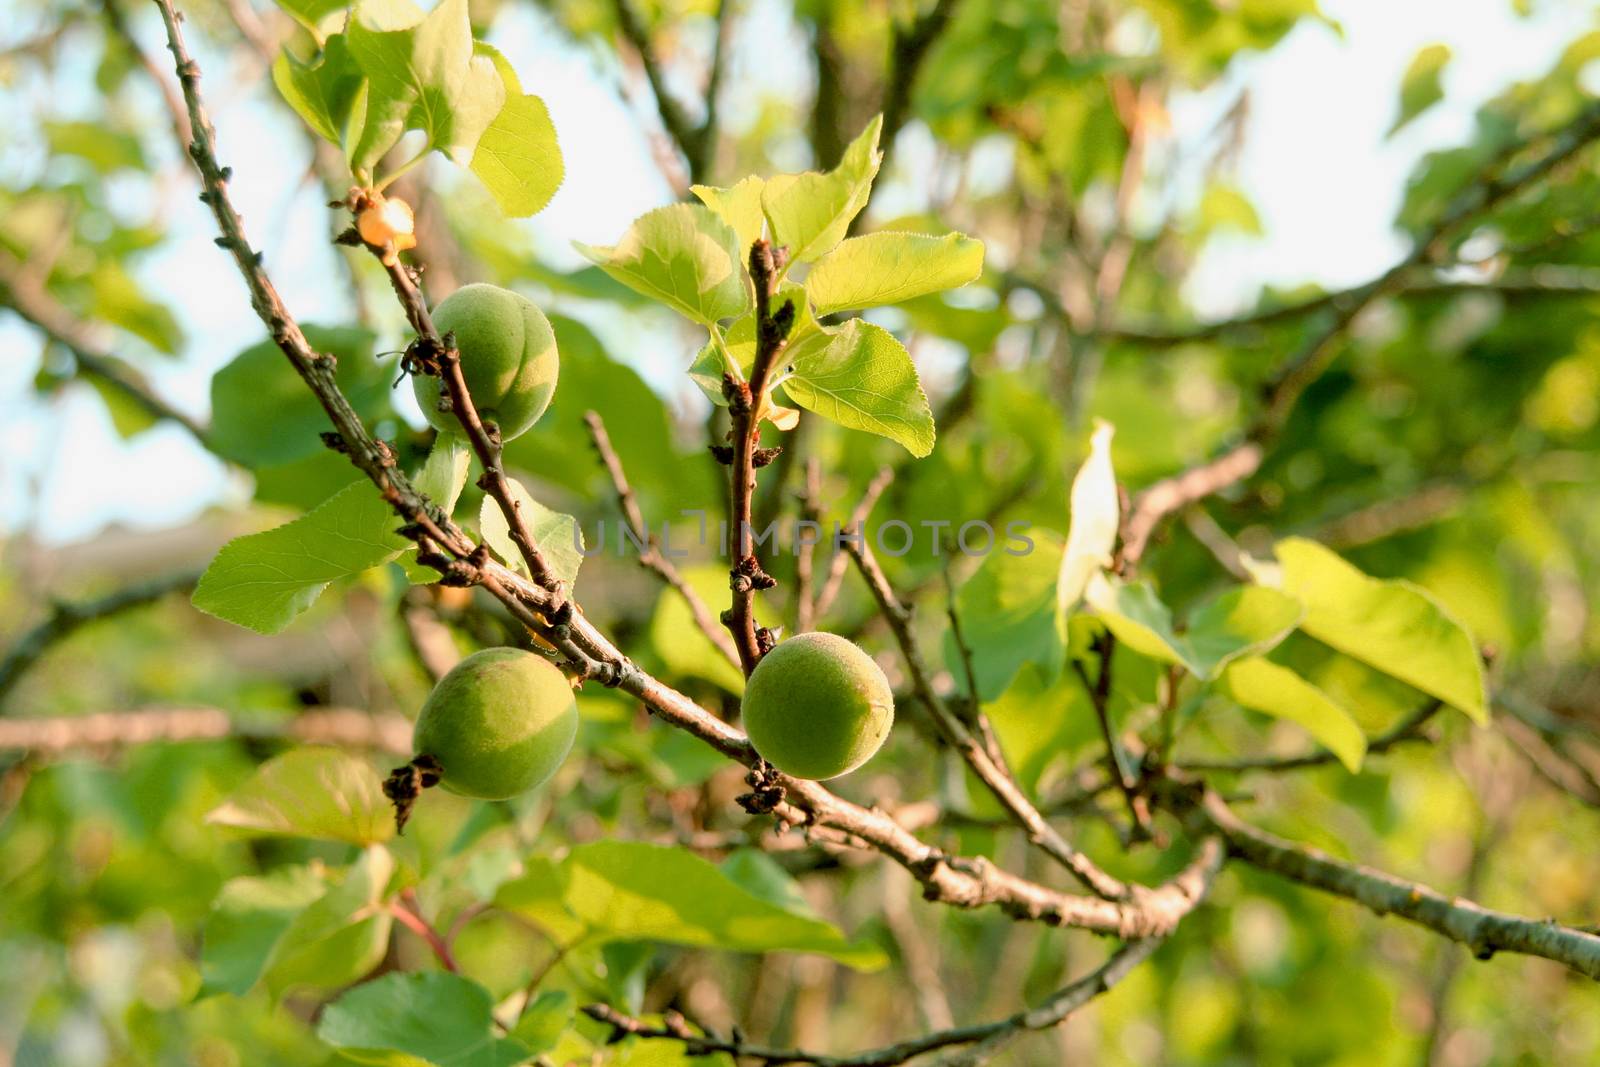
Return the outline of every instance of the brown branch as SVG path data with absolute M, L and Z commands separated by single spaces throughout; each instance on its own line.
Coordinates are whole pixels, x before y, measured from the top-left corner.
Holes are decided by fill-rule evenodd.
M 172 422 L 185 430 L 203 447 L 210 451 L 208 431 L 201 423 L 181 411 L 156 394 L 131 367 L 101 346 L 90 329 L 55 299 L 35 273 L 4 249 L 0 249 L 0 299 L 19 316 L 73 356 L 78 375 L 99 381 L 127 398 L 154 419 Z
M 795 313 L 792 302 L 775 311 L 772 307 L 782 263 L 782 252 L 775 252 L 765 239 L 757 239 L 750 248 L 749 267 L 755 290 L 756 351 L 747 384 L 725 377 L 724 384 L 732 422 L 729 521 L 732 602 L 727 621 L 744 673 L 749 676 L 764 651 L 754 616 L 754 594 L 758 588 L 769 588 L 774 582 L 763 570 L 755 553 L 752 510 L 761 422 L 767 403 L 767 382 L 776 359 L 783 348 Z
M 400 617 L 407 641 L 418 663 L 431 680 L 436 682 L 452 669 L 462 658 L 450 631 L 429 603 L 430 595 L 425 589 L 415 588 L 407 592 L 400 605 Z
M 1182 761 L 1175 765 L 1179 770 L 1192 773 L 1235 772 L 1283 772 L 1324 766 L 1340 762 L 1331 750 L 1320 748 L 1302 755 L 1283 757 L 1256 757 L 1233 760 L 1204 760 Z M 1369 757 L 1409 742 L 1431 743 L 1433 739 L 1424 728 L 1443 705 L 1439 700 L 1430 700 L 1412 712 L 1389 730 L 1368 742 L 1366 753 Z
M 280 301 L 243 235 L 241 225 L 226 196 L 225 178 L 215 160 L 212 134 L 198 92 L 198 68 L 186 52 L 171 0 L 158 0 L 198 135 L 192 153 L 205 179 L 208 198 L 260 316 L 331 417 L 352 460 L 412 524 L 407 534 L 455 557 L 439 564 L 450 576 L 481 585 L 504 604 L 517 620 L 580 660 L 574 669 L 635 696 L 667 723 L 694 735 L 716 750 L 754 770 L 766 767 L 744 734 L 632 663 L 578 610 L 554 625 L 540 613 L 555 609 L 550 592 L 487 558 L 442 516 L 436 521 L 426 502 L 394 468 L 392 454 L 372 440 L 337 387 L 327 361 L 312 352 Z M 1063 893 L 992 866 L 986 859 L 953 856 L 924 842 L 885 814 L 842 799 L 819 783 L 773 774 L 768 779 L 783 798 L 773 806 L 773 815 L 790 825 L 806 827 L 809 834 L 857 847 L 870 847 L 909 870 L 923 886 L 924 897 L 959 908 L 1000 907 L 1015 918 L 1077 927 L 1126 939 L 1156 936 L 1169 931 L 1199 902 L 1223 858 L 1215 840 L 1203 841 L 1188 868 L 1159 888 L 1138 890 L 1133 899 L 1112 901 Z
M 1335 859 L 1318 850 L 1290 842 L 1242 822 L 1217 795 L 1208 792 L 1186 808 L 1185 817 L 1196 831 L 1220 833 L 1231 856 L 1289 879 L 1362 904 L 1381 916 L 1393 914 L 1469 947 L 1477 958 L 1486 960 L 1501 951 L 1537 956 L 1557 962 L 1591 978 L 1600 979 L 1600 936 L 1560 924 L 1553 919 L 1531 919 L 1486 908 L 1469 900 L 1447 897 L 1426 886 L 1367 867 Z
M 131 585 L 96 599 L 78 602 L 53 601 L 48 616 L 16 639 L 0 664 L 0 705 L 20 679 L 51 646 L 65 639 L 83 626 L 153 602 L 175 592 L 192 588 L 200 576 L 193 572 L 171 575 Z
M 1268 447 L 1282 430 L 1306 389 L 1322 375 L 1339 352 L 1338 340 L 1356 317 L 1376 300 L 1401 286 L 1407 275 L 1423 265 L 1441 260 L 1453 239 L 1471 222 L 1525 189 L 1571 159 L 1600 136 L 1600 104 L 1585 109 L 1562 129 L 1510 148 L 1492 162 L 1401 260 L 1375 279 L 1344 293 L 1328 305 L 1333 317 L 1264 385 L 1264 407 L 1242 441 L 1216 458 L 1150 487 L 1137 500 L 1126 524 L 1120 558 L 1128 567 L 1138 563 L 1157 525 L 1170 514 L 1256 473 Z M 1500 174 L 1505 161 L 1547 139 L 1551 144 L 1543 154 L 1510 173 Z
M 611 442 L 602 417 L 591 409 L 584 417 L 593 444 L 610 477 L 622 513 L 637 543 L 646 546 L 639 552 L 638 561 L 641 566 L 655 573 L 685 601 L 697 626 L 732 665 L 738 666 L 740 661 L 728 631 L 721 627 L 705 602 L 661 550 L 658 539 L 649 529 L 620 459 Z
M 496 503 L 506 520 L 510 539 L 515 543 L 533 581 L 550 592 L 558 606 L 564 598 L 564 590 L 542 554 L 517 501 L 502 462 L 502 442 L 497 425 L 482 421 L 466 383 L 459 352 L 441 336 L 433 322 L 422 292 L 409 271 L 389 249 L 368 246 L 383 265 L 410 325 L 435 362 L 443 382 L 443 394 L 484 470 L 477 483 Z
M 24 751 L 39 757 L 55 757 L 74 752 L 94 752 L 154 743 L 195 742 L 233 737 L 257 740 L 290 740 L 305 744 L 325 744 L 408 756 L 412 754 L 411 723 L 399 715 L 375 715 L 357 709 L 319 708 L 292 714 L 235 714 L 216 707 L 173 707 L 40 718 L 0 719 L 0 751 Z
M 1072 873 L 1088 889 L 1107 900 L 1128 899 L 1139 891 L 1109 875 L 1066 841 L 1039 812 L 1010 775 L 934 690 L 930 674 L 912 629 L 911 610 L 896 597 L 882 569 L 864 538 L 844 540 L 845 548 L 855 562 L 893 632 L 920 702 L 926 707 L 940 731 L 1026 833 L 1030 841 Z
M 588 1004 L 581 1010 L 592 1019 L 610 1026 L 615 1035 L 678 1040 L 691 1057 L 724 1053 L 739 1059 L 753 1059 L 768 1065 L 809 1064 L 819 1067 L 894 1067 L 926 1054 L 958 1046 L 986 1043 L 989 1051 L 1024 1033 L 1052 1028 L 1066 1020 L 1074 1011 L 1106 992 L 1151 955 L 1161 945 L 1161 938 L 1149 938 L 1122 945 L 1100 968 L 1062 988 L 1039 1006 L 987 1023 L 939 1030 L 877 1049 L 839 1056 L 764 1046 L 739 1039 L 726 1039 L 693 1031 L 679 1014 L 669 1012 L 661 1026 L 651 1025 L 604 1004 Z

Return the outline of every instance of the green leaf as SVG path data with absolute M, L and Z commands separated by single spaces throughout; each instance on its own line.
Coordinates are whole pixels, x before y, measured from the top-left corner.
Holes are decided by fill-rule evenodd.
M 956 232 L 942 237 L 898 232 L 880 232 L 844 241 L 814 264 L 804 284 L 819 317 L 841 311 L 895 304 L 920 296 L 966 285 L 981 274 L 984 256 L 983 243 Z
M 466 0 L 443 0 L 425 16 L 408 0 L 364 0 L 353 10 L 346 35 L 350 54 L 368 81 L 358 132 L 346 151 L 353 171 L 366 176 L 407 129 L 422 131 L 429 147 L 442 151 L 459 163 L 468 163 L 478 140 L 504 105 L 507 90 L 490 57 L 475 54 Z
M 165 305 L 153 301 L 118 261 L 106 257 L 99 262 L 90 276 L 90 316 L 110 323 L 139 338 L 161 353 L 174 356 L 183 344 L 183 333 L 175 317 Z
M 507 1035 L 525 1046 L 531 1055 L 539 1055 L 554 1048 L 565 1030 L 570 1026 L 575 1015 L 576 1003 L 572 993 L 566 990 L 547 990 L 540 993 L 524 1007 L 516 1023 Z
M 385 905 L 396 862 L 386 848 L 376 844 L 367 849 L 338 882 L 294 919 L 274 948 L 263 978 L 271 995 L 277 999 L 293 989 L 338 989 L 363 977 L 381 962 L 388 946 L 392 917 Z
M 266 340 L 247 348 L 214 375 L 211 383 L 212 445 L 222 456 L 253 467 L 293 462 L 326 451 L 318 435 L 329 426 L 326 412 L 274 342 Z M 359 416 L 368 421 L 387 411 L 391 371 L 373 357 L 374 334 L 362 328 L 306 326 L 302 329 L 308 341 L 320 352 L 333 355 L 337 361 L 336 382 Z M 350 466 L 352 478 L 359 474 Z
M 1194 613 L 1185 632 L 1176 633 L 1170 611 L 1147 582 L 1127 583 L 1098 576 L 1090 583 L 1087 600 L 1097 615 L 1118 640 L 1140 654 L 1180 665 L 1201 680 L 1212 678 L 1223 666 L 1243 655 L 1264 652 L 1284 640 L 1302 616 L 1302 607 L 1294 598 L 1260 586 L 1232 588 Z
M 830 172 L 775 176 L 767 180 L 762 191 L 762 203 L 774 245 L 787 247 L 790 262 L 810 262 L 829 252 L 844 239 L 854 218 L 865 207 L 883 155 L 877 148 L 883 120 L 880 114 L 846 149 L 838 166 Z
M 277 0 L 278 6 L 288 13 L 311 33 L 316 34 L 327 16 L 343 10 L 349 6 L 350 0 Z
M 765 220 L 762 207 L 762 193 L 766 183 L 761 177 L 751 175 L 727 189 L 700 185 L 690 186 L 693 194 L 735 230 L 742 254 L 747 253 L 752 244 L 763 235 Z
M 476 51 L 489 57 L 504 85 L 505 102 L 479 138 L 471 159 L 471 170 L 487 188 L 505 214 L 511 217 L 530 217 L 545 207 L 564 180 L 564 167 L 555 130 L 544 102 L 538 96 L 523 94 L 516 73 L 502 54 L 488 45 L 478 41 Z
M 1057 678 L 1064 663 L 1065 637 L 1057 610 L 1057 571 L 1063 545 L 1058 534 L 1037 530 L 1032 532 L 1034 550 L 1022 556 L 998 549 L 987 556 L 975 574 L 958 590 L 955 607 L 969 651 L 979 699 L 986 701 L 996 700 L 1009 688 L 1018 672 L 1027 664 L 1036 664 L 1046 685 Z M 965 669 L 952 633 L 945 633 L 945 666 L 962 687 L 966 688 Z
M 743 952 L 805 952 L 828 956 L 859 970 L 874 970 L 887 962 L 881 950 L 869 942 L 848 940 L 837 928 L 810 915 L 796 913 L 742 887 L 709 862 L 680 848 L 625 841 L 601 841 L 576 846 L 563 861 L 530 860 L 526 875 L 499 888 L 496 905 L 534 921 L 564 945 L 593 945 L 616 941 L 650 941 Z
M 1323 691 L 1288 668 L 1261 658 L 1250 657 L 1234 661 L 1223 670 L 1215 685 L 1217 691 L 1241 706 L 1296 723 L 1336 755 L 1351 773 L 1359 770 L 1367 748 L 1365 735 L 1349 711 L 1334 701 Z
M 301 912 L 326 892 L 325 880 L 306 866 L 292 866 L 258 877 L 235 878 L 223 885 L 204 924 L 200 962 L 202 982 L 199 997 L 223 992 L 241 996 L 253 988 L 264 971 L 274 948 Z
M 275 999 L 290 990 L 333 990 L 362 977 L 381 961 L 390 934 L 391 916 L 383 905 L 395 861 L 383 846 L 370 846 L 343 875 L 330 878 L 309 867 L 290 867 L 262 877 L 233 878 L 220 892 L 203 930 L 201 997 L 223 992 L 243 996 L 263 980 Z
M 518 480 L 509 479 L 510 493 L 550 570 L 571 589 L 583 561 L 583 537 L 575 517 L 548 509 L 532 498 Z M 480 527 L 483 538 L 511 569 L 526 576 L 528 568 L 516 544 L 511 538 L 509 525 L 497 502 L 485 493 L 480 510 Z
M 1057 583 L 1058 612 L 1065 618 L 1076 608 L 1094 574 L 1110 565 L 1120 525 L 1120 501 L 1110 449 L 1115 427 L 1103 420 L 1097 420 L 1091 436 L 1090 452 L 1075 476 L 1070 492 L 1070 523 L 1065 550 L 1061 558 Z
M 616 246 L 589 246 L 578 242 L 575 247 L 619 282 L 666 305 L 695 322 L 708 326 L 721 320 L 740 316 L 753 306 L 753 295 L 736 231 L 712 211 L 700 205 L 676 204 L 654 210 L 636 219 Z
M 352 57 L 344 34 L 333 34 L 324 43 L 321 55 L 311 63 L 302 62 L 285 48 L 274 61 L 272 68 L 273 82 L 280 95 L 314 132 L 335 145 L 344 145 L 357 104 L 361 103 L 365 76 Z
M 359 1063 L 398 1067 L 414 1067 L 420 1061 L 442 1067 L 513 1067 L 531 1058 L 532 1052 L 520 1042 L 496 1036 L 492 1012 L 493 1001 L 488 991 L 466 978 L 445 971 L 414 974 L 392 973 L 349 990 L 326 1008 L 317 1027 L 317 1036 Z
M 791 354 L 790 373 L 782 379 L 783 389 L 794 403 L 843 426 L 882 435 L 904 446 L 914 457 L 924 457 L 933 450 L 936 435 L 932 413 L 908 352 L 888 330 L 855 318 L 838 330 L 827 343 L 802 344 Z
M 388 841 L 394 834 L 392 811 L 376 770 L 365 760 L 330 747 L 310 746 L 291 750 L 260 765 L 250 779 L 205 817 L 208 823 L 238 830 L 249 836 L 284 836 L 338 841 L 364 846 Z
M 1442 81 L 1443 73 L 1452 56 L 1451 48 L 1443 44 L 1431 44 L 1420 49 L 1402 76 L 1397 117 L 1385 136 L 1392 136 L 1444 97 Z
M 103 175 L 126 169 L 145 170 L 146 162 L 140 141 L 136 135 L 112 129 L 101 123 L 48 121 L 42 124 L 51 156 L 74 156 L 85 160 L 99 173 Z
M 1281 569 L 1282 589 L 1303 601 L 1307 612 L 1299 627 L 1308 635 L 1457 708 L 1481 724 L 1488 718 L 1482 663 L 1472 636 L 1429 593 L 1406 581 L 1372 579 L 1316 542 L 1293 537 L 1278 543 L 1275 550 Z
M 744 675 L 737 665 L 731 663 L 699 628 L 683 598 L 671 589 L 663 589 L 657 601 L 649 629 L 650 642 L 670 675 L 700 678 L 735 694 L 743 693 Z M 729 574 L 725 567 L 707 564 L 680 568 L 680 573 L 685 581 L 716 614 L 730 599 Z
M 231 540 L 214 558 L 197 585 L 191 601 L 199 610 L 261 633 L 278 633 L 311 605 L 331 582 L 388 563 L 413 546 L 410 541 L 394 532 L 399 520 L 371 483 L 363 479 L 343 489 L 304 516 L 282 526 Z M 417 488 L 449 512 L 467 477 L 466 451 L 456 435 L 442 434 L 417 480 Z

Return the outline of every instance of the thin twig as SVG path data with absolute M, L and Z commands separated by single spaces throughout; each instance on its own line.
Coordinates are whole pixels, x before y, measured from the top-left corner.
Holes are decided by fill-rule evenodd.
M 720 625 L 705 602 L 661 549 L 658 538 L 649 529 L 621 461 L 612 444 L 602 418 L 597 412 L 590 410 L 584 416 L 593 444 L 611 479 L 620 509 L 633 534 L 636 543 L 644 546 L 637 559 L 641 566 L 655 573 L 685 601 L 697 626 L 732 665 L 739 666 L 739 658 L 728 631 Z
M 1084 886 L 1106 900 L 1119 900 L 1137 896 L 1139 889 L 1116 880 L 1066 841 L 1044 818 L 1001 764 L 992 759 L 987 749 L 933 689 L 931 675 L 912 630 L 910 609 L 898 600 L 865 538 L 844 540 L 845 548 L 856 564 L 893 631 L 920 702 L 928 709 L 940 731 L 1022 828 L 1030 841 L 1072 873 Z
M 395 918 L 425 941 L 443 968 L 450 973 L 459 973 L 459 968 L 449 946 L 435 928 L 421 915 L 414 888 L 408 887 L 400 892 L 399 898 L 390 903 L 389 910 Z
M 1137 564 L 1157 526 L 1171 513 L 1253 475 L 1260 467 L 1267 446 L 1279 435 L 1306 389 L 1321 376 L 1339 352 L 1338 340 L 1361 312 L 1379 298 L 1395 290 L 1413 270 L 1442 258 L 1452 240 L 1471 222 L 1543 178 L 1600 137 L 1600 105 L 1592 105 L 1559 130 L 1506 149 L 1492 162 L 1403 258 L 1379 276 L 1330 303 L 1331 319 L 1292 357 L 1283 364 L 1264 387 L 1264 407 L 1242 441 L 1211 460 L 1155 484 L 1140 495 L 1126 524 L 1120 558 L 1127 567 Z M 1505 161 L 1533 145 L 1548 140 L 1551 145 L 1543 154 L 1507 175 L 1499 172 Z
M 399 715 L 375 715 L 358 709 L 316 708 L 289 715 L 277 713 L 240 714 L 213 707 L 164 707 L 38 718 L 0 719 L 0 751 L 23 751 L 40 758 L 52 758 L 75 752 L 98 752 L 153 743 L 184 743 L 233 737 L 260 740 L 286 739 L 305 744 L 322 744 L 411 756 L 411 723 Z
M 23 675 L 55 644 L 65 639 L 83 626 L 151 603 L 172 593 L 192 588 L 198 580 L 198 573 L 186 572 L 137 583 L 95 599 L 77 602 L 55 601 L 44 619 L 16 639 L 0 664 L 0 705 Z
M 811 1064 L 820 1067 L 894 1067 L 917 1057 L 956 1046 L 990 1042 L 990 1050 L 1025 1032 L 1049 1029 L 1066 1020 L 1077 1009 L 1107 991 L 1149 957 L 1161 943 L 1161 938 L 1149 938 L 1122 945 L 1100 968 L 1062 988 L 1038 1006 L 991 1022 L 940 1030 L 880 1048 L 839 1056 L 763 1046 L 738 1039 L 731 1040 L 693 1031 L 679 1015 L 671 1012 L 660 1026 L 645 1023 L 604 1004 L 586 1005 L 582 1010 L 591 1018 L 610 1026 L 616 1035 L 678 1040 L 691 1057 L 723 1053 L 742 1059 L 756 1060 L 768 1065 Z

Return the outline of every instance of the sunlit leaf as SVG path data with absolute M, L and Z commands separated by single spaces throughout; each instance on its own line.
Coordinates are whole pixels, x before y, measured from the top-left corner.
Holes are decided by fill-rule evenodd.
M 1120 502 L 1111 455 L 1111 443 L 1115 428 L 1109 423 L 1098 419 L 1092 434 L 1089 454 L 1075 476 L 1070 493 L 1070 523 L 1065 550 L 1060 561 L 1057 585 L 1058 610 L 1064 618 L 1077 606 L 1092 576 L 1099 570 L 1110 565 L 1120 524 Z
M 1334 701 L 1324 692 L 1288 668 L 1261 658 L 1249 657 L 1233 661 L 1223 671 L 1214 686 L 1218 692 L 1244 707 L 1296 723 L 1336 755 L 1351 772 L 1359 770 L 1367 748 L 1365 735 L 1349 711 Z
M 253 835 L 299 837 L 338 841 L 364 846 L 388 841 L 394 833 L 392 808 L 383 793 L 379 774 L 366 760 L 331 747 L 309 746 L 291 750 L 262 764 L 250 779 L 207 815 L 207 822 Z
M 802 344 L 789 355 L 791 373 L 783 379 L 783 389 L 795 404 L 848 428 L 868 431 L 898 442 L 916 457 L 928 456 L 935 444 L 935 429 L 932 413 L 908 351 L 889 331 L 860 319 L 851 319 L 824 343 Z
M 761 197 L 773 244 L 787 248 L 790 262 L 813 262 L 843 241 L 854 218 L 865 207 L 883 154 L 877 148 L 883 120 L 877 115 L 845 151 L 838 166 L 830 172 L 775 176 L 766 181 Z
M 1472 636 L 1427 592 L 1406 581 L 1372 579 L 1316 542 L 1293 537 L 1279 542 L 1275 550 L 1281 569 L 1282 588 L 1305 603 L 1306 614 L 1299 626 L 1309 635 L 1460 710 L 1479 722 L 1488 720 L 1482 663 Z
M 509 217 L 528 217 L 543 209 L 563 182 L 564 168 L 555 130 L 544 102 L 537 96 L 522 93 L 519 80 L 509 62 L 498 51 L 479 41 L 476 45 L 477 53 L 489 56 L 504 86 L 505 102 L 479 138 L 471 158 L 471 168 Z
M 817 261 L 806 278 L 805 287 L 818 315 L 899 303 L 913 298 L 965 285 L 981 275 L 984 253 L 983 243 L 958 233 L 940 237 L 900 232 L 881 232 L 846 240 Z
M 714 212 L 700 205 L 676 204 L 649 212 L 636 220 L 615 247 L 576 245 L 581 252 L 623 284 L 663 303 L 693 321 L 706 325 L 741 315 L 753 305 L 753 296 L 736 232 Z
M 836 928 L 808 914 L 795 913 L 745 889 L 705 860 L 682 849 L 625 841 L 603 841 L 576 846 L 563 861 L 530 860 L 524 877 L 501 886 L 495 904 L 535 922 L 563 944 L 597 944 L 614 941 L 652 941 L 742 952 L 809 952 L 828 956 L 859 970 L 874 970 L 886 963 L 882 951 L 870 943 L 849 940 Z

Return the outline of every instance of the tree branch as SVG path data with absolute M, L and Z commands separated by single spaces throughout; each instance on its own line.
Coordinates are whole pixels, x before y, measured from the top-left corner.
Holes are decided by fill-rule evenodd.
M 1306 389 L 1319 378 L 1338 354 L 1337 342 L 1355 318 L 1375 300 L 1395 290 L 1413 270 L 1442 257 L 1452 239 L 1471 222 L 1546 176 L 1600 137 L 1600 105 L 1592 105 L 1557 132 L 1536 137 L 1499 155 L 1402 259 L 1378 277 L 1343 294 L 1328 305 L 1333 318 L 1266 382 L 1264 407 L 1242 441 L 1214 459 L 1153 485 L 1138 497 L 1126 524 L 1119 558 L 1129 567 L 1138 563 L 1156 527 L 1167 516 L 1215 492 L 1252 476 L 1259 468 L 1267 447 L 1280 433 Z M 1499 174 L 1505 161 L 1547 139 L 1551 144 L 1543 154 L 1507 175 Z
M 1468 946 L 1477 958 L 1487 960 L 1500 950 L 1551 959 L 1593 979 L 1600 979 L 1600 936 L 1559 924 L 1553 919 L 1535 920 L 1489 909 L 1468 900 L 1449 898 L 1428 887 L 1367 867 L 1337 860 L 1320 851 L 1290 842 L 1243 823 L 1216 794 L 1207 791 L 1184 811 L 1187 819 L 1196 831 L 1218 833 L 1225 839 L 1230 856 L 1295 881 L 1360 903 L 1381 916 L 1392 914 Z
M 96 599 L 78 602 L 54 601 L 49 614 L 40 622 L 17 638 L 0 664 L 0 705 L 20 679 L 52 645 L 65 639 L 83 626 L 153 602 L 175 592 L 192 588 L 199 578 L 197 573 L 185 572 L 134 584 Z
M 856 563 L 895 636 L 920 701 L 925 705 L 942 733 L 1026 833 L 1030 841 L 1072 873 L 1088 889 L 1107 900 L 1127 899 L 1138 891 L 1109 875 L 1066 841 L 1037 810 L 1008 772 L 993 759 L 989 751 L 936 693 L 911 626 L 911 610 L 899 601 L 864 537 L 844 540 L 845 549 Z
M 257 740 L 291 740 L 304 744 L 326 744 L 406 756 L 412 755 L 412 723 L 399 715 L 376 715 L 353 708 L 316 708 L 293 715 L 234 714 L 216 707 L 172 707 L 51 717 L 0 720 L 0 751 L 24 751 L 40 757 L 58 757 L 72 752 L 97 751 L 155 743 L 195 742 L 233 737 Z
M 181 411 L 156 394 L 131 367 L 98 344 L 91 331 L 48 292 L 43 282 L 7 251 L 0 249 L 0 298 L 24 320 L 72 355 L 79 374 L 102 382 L 131 401 L 154 419 L 171 422 L 186 430 L 204 449 L 211 450 L 207 429 L 199 422 Z
M 1122 945 L 1100 968 L 1056 992 L 1041 1005 L 988 1023 L 939 1030 L 877 1049 L 837 1057 L 795 1049 L 776 1048 L 694 1032 L 680 1015 L 670 1012 L 662 1026 L 652 1026 L 604 1004 L 588 1004 L 582 1009 L 587 1016 L 611 1027 L 615 1035 L 679 1040 L 691 1057 L 725 1053 L 740 1059 L 753 1059 L 769 1065 L 810 1064 L 816 1067 L 895 1067 L 925 1054 L 957 1046 L 985 1043 L 989 1052 L 1023 1033 L 1051 1028 L 1065 1021 L 1074 1011 L 1106 992 L 1149 957 L 1161 945 L 1162 938 L 1149 938 Z
M 751 527 L 761 421 L 769 401 L 766 394 L 768 376 L 785 344 L 795 314 L 792 302 L 775 311 L 771 300 L 777 293 L 781 257 L 764 238 L 753 242 L 748 262 L 755 289 L 757 346 L 748 382 L 735 382 L 731 376 L 723 380 L 732 422 L 729 521 L 732 603 L 727 622 L 745 674 L 750 675 L 765 649 L 754 615 L 754 595 L 757 589 L 769 588 L 776 582 L 764 572 L 755 554 L 754 533 Z

